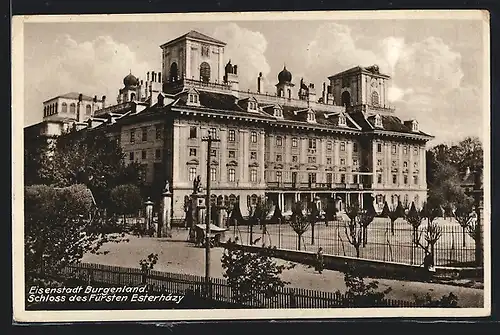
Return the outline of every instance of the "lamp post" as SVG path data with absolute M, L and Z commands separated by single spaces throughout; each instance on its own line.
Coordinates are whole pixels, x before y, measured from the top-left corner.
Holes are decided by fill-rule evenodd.
M 205 244 L 205 255 L 206 259 L 205 270 L 205 278 L 207 285 L 207 289 L 209 289 L 210 279 L 210 223 L 211 219 L 210 196 L 210 184 L 211 180 L 210 165 L 211 167 L 210 160 L 212 143 L 221 141 L 217 138 L 213 138 L 211 134 L 208 135 L 210 136 L 202 138 L 202 142 L 207 142 L 208 146 L 207 151 L 207 175 L 206 198 L 206 205 L 207 209 L 206 214 L 206 221 Z
M 477 265 L 482 267 L 483 263 L 483 219 L 482 215 L 483 203 L 483 196 L 482 175 L 482 171 L 480 170 L 475 172 L 474 185 L 473 194 L 477 219 L 477 231 L 475 244 L 476 244 L 475 256 Z

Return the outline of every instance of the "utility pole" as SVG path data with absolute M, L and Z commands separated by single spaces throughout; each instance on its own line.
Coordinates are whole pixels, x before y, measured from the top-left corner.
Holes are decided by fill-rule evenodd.
M 202 138 L 202 142 L 207 142 L 208 146 L 207 151 L 207 175 L 206 198 L 206 211 L 207 209 L 206 218 L 205 245 L 205 254 L 206 258 L 205 271 L 205 278 L 207 285 L 207 293 L 209 293 L 210 287 L 210 229 L 211 213 L 210 194 L 211 172 L 210 170 L 211 166 L 210 162 L 212 142 L 220 142 L 219 138 L 213 138 L 211 134 L 208 135 L 210 136 Z

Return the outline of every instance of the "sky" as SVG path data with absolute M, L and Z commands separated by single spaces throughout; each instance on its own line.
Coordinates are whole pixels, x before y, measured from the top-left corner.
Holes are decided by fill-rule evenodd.
M 108 103 L 116 103 L 117 92 L 123 85 L 123 79 L 130 71 L 143 80 L 147 71 L 161 71 L 161 52 L 160 45 L 191 30 L 195 30 L 226 42 L 225 58 L 238 66 L 240 88 L 256 91 L 256 79 L 260 71 L 264 76 L 267 90 L 272 93 L 279 73 L 285 64 L 297 85 L 302 77 L 306 83 L 314 83 L 320 89 L 328 76 L 355 66 L 369 66 L 377 63 L 381 72 L 390 75 L 389 104 L 396 108 L 396 115 L 404 120 L 416 118 L 422 130 L 436 137 L 430 144 L 457 142 L 467 136 L 482 136 L 484 107 L 483 102 L 483 55 L 482 22 L 478 20 L 391 20 L 387 19 L 339 20 L 289 20 L 237 21 L 217 20 L 214 13 L 214 21 L 164 22 L 98 22 L 24 23 L 24 126 L 40 122 L 43 116 L 42 102 L 52 97 L 72 91 L 100 97 L 106 95 Z

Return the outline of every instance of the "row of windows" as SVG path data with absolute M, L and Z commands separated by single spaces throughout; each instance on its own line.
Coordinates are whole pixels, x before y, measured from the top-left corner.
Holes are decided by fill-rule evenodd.
M 391 154 L 397 154 L 397 147 L 396 145 L 392 145 L 391 148 Z M 418 156 L 419 152 L 419 147 L 417 146 L 416 145 L 413 149 L 413 151 L 414 155 Z M 407 145 L 403 146 L 403 154 L 406 155 L 407 155 L 409 150 L 409 146 L 405 146 Z M 380 153 L 382 152 L 382 145 L 383 144 L 379 143 L 377 145 L 377 152 Z
M 155 151 L 154 158 L 157 160 L 161 159 L 161 149 L 155 149 Z M 146 160 L 147 158 L 147 152 L 146 150 L 142 150 L 141 153 L 141 158 L 142 160 Z M 134 161 L 136 159 L 135 154 L 135 152 L 129 152 L 129 159 L 130 161 Z
M 141 139 L 144 143 L 144 141 L 148 141 L 148 133 L 149 127 L 142 127 L 141 130 Z M 162 125 L 156 125 L 155 128 L 155 139 L 157 140 L 162 138 Z M 130 132 L 130 143 L 135 143 L 136 139 L 136 129 L 131 129 Z
M 392 177 L 392 182 L 393 184 L 397 184 L 398 182 L 398 176 L 397 174 L 393 174 Z M 409 184 L 409 180 L 408 175 L 403 175 L 403 184 L 407 185 Z M 377 174 L 377 182 L 378 184 L 382 184 L 382 174 L 378 173 L 380 174 Z M 413 178 L 413 183 L 414 185 L 418 185 L 418 180 L 419 180 L 417 175 L 414 175 Z
M 405 161 L 403 163 L 403 168 L 408 168 L 408 163 L 409 162 Z M 380 159 L 378 160 L 377 161 L 377 166 L 382 166 L 382 160 Z M 397 165 L 397 161 L 393 160 L 392 163 L 392 167 L 396 167 Z M 414 162 L 413 165 L 414 168 L 418 168 L 418 162 Z
M 385 200 L 383 195 L 378 195 L 374 198 L 376 198 L 376 202 L 380 210 L 384 207 Z M 397 204 L 400 200 L 400 196 L 398 195 L 391 195 L 390 202 L 393 206 L 397 205 Z M 402 203 L 404 207 L 409 207 L 410 203 L 408 194 L 405 194 L 403 198 L 403 199 Z M 419 199 L 420 201 L 419 195 L 415 195 L 415 196 L 413 200 L 416 206 L 419 206 Z
M 308 148 L 311 149 L 316 149 L 317 147 L 317 140 L 315 139 L 309 139 L 308 142 Z M 281 136 L 277 136 L 276 139 L 276 146 L 283 146 L 283 137 Z M 333 146 L 333 142 L 331 141 L 327 141 L 327 143 L 326 147 L 327 151 L 331 151 Z M 298 139 L 294 137 L 293 139 L 292 137 L 292 147 L 295 148 L 298 146 Z M 343 142 L 340 142 L 340 151 L 346 151 L 346 142 L 341 141 Z M 358 144 L 355 142 L 353 142 L 353 152 L 357 152 L 358 150 Z
M 234 168 L 228 168 L 227 181 L 230 182 L 235 182 L 236 180 L 236 169 Z M 189 181 L 193 181 L 196 177 L 198 175 L 198 171 L 197 167 L 190 167 L 188 177 L 189 177 Z M 218 170 L 215 166 L 210 169 L 210 180 L 213 181 L 217 181 L 218 179 Z M 257 178 L 258 172 L 256 168 L 252 168 L 251 170 L 250 168 L 250 182 L 257 182 Z
M 55 104 L 48 105 L 44 107 L 44 117 L 49 116 L 55 114 L 57 114 L 58 108 L 58 104 L 54 103 Z M 68 109 L 67 103 L 63 102 L 61 105 L 61 112 L 63 113 L 67 113 Z M 76 114 L 76 104 L 71 102 L 70 107 L 70 113 L 72 114 Z M 91 112 L 92 108 L 90 104 L 85 105 L 85 111 L 86 115 L 91 115 Z
M 190 126 L 190 133 L 189 137 L 190 139 L 194 139 L 198 137 L 198 127 L 194 126 Z M 236 140 L 236 130 L 232 129 L 231 128 L 228 132 L 228 142 L 235 142 Z M 212 137 L 213 138 L 218 138 L 217 128 L 210 128 L 208 131 L 208 136 Z M 250 137 L 251 143 L 257 143 L 258 141 L 258 137 L 257 132 L 253 131 Z
M 308 173 L 308 183 L 312 184 L 317 183 L 317 173 L 313 172 L 309 172 L 311 173 Z M 276 180 L 279 184 L 283 182 L 283 172 L 281 171 L 277 171 L 275 172 Z M 333 183 L 333 173 L 326 173 L 326 183 L 331 184 Z M 297 172 L 292 172 L 292 176 L 291 180 L 292 184 L 297 182 Z M 346 174 L 340 174 L 340 183 L 346 183 L 347 178 Z M 352 183 L 357 184 L 360 180 L 360 176 L 356 175 L 353 175 Z

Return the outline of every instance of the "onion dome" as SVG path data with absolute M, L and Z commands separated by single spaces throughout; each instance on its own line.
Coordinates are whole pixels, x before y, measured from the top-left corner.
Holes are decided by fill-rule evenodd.
M 285 82 L 291 82 L 292 80 L 292 76 L 291 72 L 289 72 L 286 68 L 286 66 L 285 65 L 283 69 L 278 75 L 278 80 L 280 83 Z
M 133 86 L 137 86 L 139 82 L 139 81 L 135 76 L 130 73 L 123 79 L 124 86 L 126 87 Z

